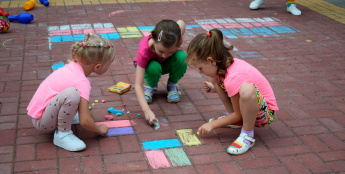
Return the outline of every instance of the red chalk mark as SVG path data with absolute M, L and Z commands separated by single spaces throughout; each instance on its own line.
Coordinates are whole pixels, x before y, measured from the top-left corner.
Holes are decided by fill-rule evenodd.
M 113 120 L 113 116 L 109 115 L 105 115 L 105 118 L 108 120 Z
M 118 120 L 120 121 L 115 121 L 99 122 L 94 123 L 99 126 L 99 125 L 103 124 L 107 126 L 109 128 L 124 127 L 130 127 L 131 125 L 130 121 L 128 120 Z
M 150 151 L 145 151 L 145 153 L 149 162 L 152 167 L 152 168 L 156 169 L 161 168 L 166 168 L 171 166 L 166 157 L 163 151 L 161 150 L 152 150 Z
M 116 14 L 124 12 L 126 10 L 119 10 L 115 11 L 109 14 L 109 17 L 114 16 Z

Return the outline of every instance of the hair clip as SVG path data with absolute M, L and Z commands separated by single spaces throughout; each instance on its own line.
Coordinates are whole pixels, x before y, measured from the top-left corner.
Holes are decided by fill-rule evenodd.
M 163 31 L 162 29 L 158 37 L 158 41 L 161 41 L 162 36 L 163 32 Z
M 209 30 L 207 33 L 208 38 L 209 37 L 211 37 L 211 34 Z
M 82 42 L 82 47 L 85 47 L 86 46 L 85 42 Z
M 100 47 L 103 47 L 103 43 L 101 42 L 99 43 Z

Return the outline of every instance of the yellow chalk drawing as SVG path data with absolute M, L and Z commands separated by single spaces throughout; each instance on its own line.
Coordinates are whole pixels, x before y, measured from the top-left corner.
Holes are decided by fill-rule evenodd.
M 117 28 L 117 30 L 121 36 L 121 38 L 129 38 L 142 37 L 142 35 L 138 28 L 136 27 L 119 27 L 121 28 Z
M 187 146 L 200 145 L 201 143 L 200 141 L 194 133 L 193 135 L 193 130 L 191 129 L 179 129 L 181 130 L 177 130 L 177 132 L 179 136 L 183 143 Z

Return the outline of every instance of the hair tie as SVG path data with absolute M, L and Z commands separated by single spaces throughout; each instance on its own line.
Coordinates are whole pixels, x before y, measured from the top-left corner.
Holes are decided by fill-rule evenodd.
M 162 36 L 163 32 L 163 31 L 162 29 L 158 37 L 158 41 L 161 41 Z
M 111 47 L 111 44 L 109 44 L 109 47 Z
M 209 37 L 211 37 L 211 34 L 209 30 L 207 33 L 208 38 Z
M 85 42 L 82 42 L 82 47 L 85 47 L 86 46 Z

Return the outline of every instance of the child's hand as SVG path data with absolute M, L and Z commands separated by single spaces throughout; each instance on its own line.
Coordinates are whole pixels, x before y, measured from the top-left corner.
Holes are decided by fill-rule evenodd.
M 151 111 L 147 111 L 149 112 L 145 112 L 145 118 L 148 122 L 150 125 L 155 125 L 154 121 L 155 122 L 159 122 L 158 121 L 155 116 L 155 114 Z
M 198 134 L 202 135 L 207 134 L 208 134 L 214 129 L 211 123 L 210 121 L 210 123 L 206 123 L 201 126 L 198 130 Z
M 207 94 L 208 93 L 215 93 L 216 91 L 213 84 L 212 83 L 208 81 L 206 81 L 202 82 L 204 83 L 204 88 Z
M 99 126 L 100 131 L 100 135 L 103 136 L 107 134 L 109 130 L 109 129 L 105 124 L 104 126 L 103 124 Z

